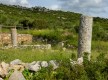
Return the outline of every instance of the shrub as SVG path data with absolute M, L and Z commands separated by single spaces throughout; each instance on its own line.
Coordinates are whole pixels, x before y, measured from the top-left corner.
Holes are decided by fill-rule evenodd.
M 44 68 L 38 72 L 36 74 L 35 72 L 34 79 L 32 80 L 36 79 L 37 80 L 43 79 L 48 80 L 108 80 L 108 60 L 104 58 L 106 57 L 105 56 L 104 54 L 100 54 L 97 58 L 96 61 L 87 61 L 89 60 L 85 57 L 83 65 L 76 65 L 78 64 L 74 65 L 71 65 L 69 60 L 66 60 L 58 63 L 61 63 L 59 64 L 59 68 L 55 70 L 54 71 L 51 67 L 47 68 Z

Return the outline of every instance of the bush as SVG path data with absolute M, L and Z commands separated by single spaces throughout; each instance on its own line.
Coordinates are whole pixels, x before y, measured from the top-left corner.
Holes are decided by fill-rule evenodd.
M 105 27 L 103 26 L 99 26 L 95 25 L 93 28 L 93 40 L 99 40 L 104 41 L 108 41 L 108 30 L 103 28 Z
M 48 25 L 46 21 L 42 19 L 37 19 L 33 21 L 32 24 L 33 25 L 32 28 L 35 29 L 47 29 L 48 27 Z
M 91 61 L 85 60 L 84 63 L 84 70 L 85 70 L 89 80 L 107 80 L 108 78 L 108 71 L 105 71 L 105 69 L 108 69 L 108 65 L 106 65 L 107 62 L 105 58 L 105 54 L 100 54 L 97 58 L 97 60 L 95 61 Z
M 25 70 L 24 69 L 23 74 L 26 79 L 27 80 L 108 80 L 108 59 L 105 58 L 105 54 L 100 54 L 95 61 L 91 60 L 92 61 L 87 61 L 89 60 L 85 57 L 87 56 L 84 56 L 84 60 L 83 65 L 79 65 L 77 64 L 73 65 L 71 64 L 69 59 L 66 59 L 62 61 L 60 60 L 58 61 L 59 65 L 59 69 L 58 67 L 55 71 L 52 66 L 50 66 L 46 68 L 42 68 L 40 71 L 36 72 L 31 71 L 27 70 Z M 10 71 L 11 74 L 14 71 Z M 7 80 L 9 76 L 7 76 L 6 78 Z
M 71 32 L 67 30 L 63 31 L 65 30 L 59 29 L 55 29 L 57 30 L 51 29 L 52 30 L 48 29 L 43 29 L 41 30 L 32 30 L 26 31 L 28 30 L 21 31 L 18 33 L 25 33 L 33 35 L 35 43 L 37 40 L 41 41 L 45 41 L 46 44 L 46 42 L 52 44 L 56 44 L 63 41 L 67 43 L 65 44 L 70 43 L 77 44 L 73 42 L 76 41 L 76 35 L 74 38 L 74 34 Z
M 50 67 L 51 68 L 44 68 L 38 72 L 34 75 L 36 80 L 42 79 L 49 80 L 108 80 L 108 60 L 105 59 L 105 55 L 103 54 L 102 54 L 98 56 L 96 61 L 88 61 L 85 57 L 83 65 L 71 65 L 69 60 L 64 60 L 66 61 L 61 62 L 58 69 L 54 70 Z

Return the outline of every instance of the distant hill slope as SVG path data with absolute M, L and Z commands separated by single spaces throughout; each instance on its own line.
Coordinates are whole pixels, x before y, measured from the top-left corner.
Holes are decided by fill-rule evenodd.
M 38 6 L 30 8 L 22 7 L 21 6 L 9 5 L 0 4 L 0 24 L 7 26 L 11 26 L 18 25 L 23 27 L 23 28 L 27 27 L 31 29 L 47 29 L 45 28 L 54 29 L 60 28 L 65 29 L 72 29 L 76 30 L 77 33 L 78 29 L 80 16 L 80 14 L 72 12 L 56 11 L 47 9 L 44 7 L 38 7 Z M 94 18 L 93 33 L 94 34 L 96 34 L 93 36 L 98 37 L 103 40 L 108 40 L 108 19 L 96 17 Z
M 37 7 L 29 8 L 18 6 L 13 6 L 0 4 L 0 17 L 1 15 L 0 21 L 1 21 L 0 23 L 3 24 L 7 25 L 11 25 L 13 24 L 8 24 L 8 22 L 12 22 L 14 25 L 17 21 L 18 22 L 21 20 L 27 20 L 31 21 L 36 20 L 44 20 L 48 23 L 48 27 L 55 27 L 53 26 L 63 27 L 69 25 L 71 27 L 70 25 L 78 25 L 79 20 L 79 16 L 81 15 L 75 13 L 69 12 L 57 11 L 49 10 L 43 7 Z

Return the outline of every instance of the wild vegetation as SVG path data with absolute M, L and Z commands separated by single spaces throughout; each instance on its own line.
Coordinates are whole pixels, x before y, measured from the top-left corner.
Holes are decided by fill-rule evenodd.
M 82 14 L 66 11 L 68 12 L 60 11 L 56 11 L 47 9 L 44 7 L 38 7 L 38 6 L 30 8 L 13 5 L 8 5 L 0 4 L 0 25 L 3 25 L 2 32 L 10 32 L 9 29 L 10 26 L 16 26 L 18 31 L 18 33 L 32 34 L 34 38 L 34 40 L 32 44 L 52 44 L 52 50 L 40 50 L 28 48 L 26 49 L 9 49 L 5 50 L 1 49 L 0 52 L 0 62 L 3 61 L 9 62 L 15 59 L 20 59 L 25 62 L 29 62 L 36 61 L 40 60 L 40 61 L 44 60 L 48 61 L 51 60 L 55 60 L 55 59 L 59 61 L 62 60 L 63 62 L 64 63 L 60 63 L 60 67 L 56 70 L 52 70 L 51 66 L 48 68 L 44 68 L 38 72 L 33 72 L 26 70 L 24 70 L 23 74 L 27 80 L 44 80 L 42 79 L 49 80 L 108 80 L 108 54 L 108 19 L 96 17 L 94 17 L 93 32 L 92 51 L 92 57 L 91 61 L 89 61 L 85 58 L 83 65 L 78 65 L 72 66 L 69 62 L 70 57 L 71 59 L 76 60 L 78 43 L 78 31 L 80 16 Z M 63 48 L 60 46 L 59 45 L 60 42 L 64 42 L 64 44 Z M 62 49 L 66 47 L 66 51 Z
M 79 24 L 80 14 L 72 12 L 70 12 L 56 11 L 47 9 L 44 7 L 40 7 L 36 6 L 36 7 L 29 8 L 18 6 L 6 5 L 0 4 L 0 24 L 4 25 L 5 26 L 17 26 L 17 28 L 24 29 L 37 29 L 35 30 L 45 29 L 54 30 L 63 29 L 63 30 L 67 29 L 73 33 L 73 35 L 76 33 L 78 33 L 78 28 Z M 93 33 L 93 40 L 100 40 L 107 41 L 108 39 L 108 19 L 96 17 L 94 18 Z
M 84 59 L 83 65 L 74 65 L 70 64 L 70 63 L 67 59 L 65 62 L 61 62 L 60 67 L 58 69 L 54 70 L 53 71 L 52 67 L 44 68 L 40 70 L 41 71 L 35 73 L 31 72 L 33 76 L 31 76 L 30 72 L 26 70 L 23 72 L 23 73 L 27 80 L 39 80 L 43 79 L 50 80 L 107 80 L 108 78 L 108 74 L 107 76 L 108 72 L 108 60 L 104 58 L 104 54 L 101 54 L 101 55 L 97 57 L 96 61 L 91 61 L 93 60 L 89 61 L 87 60 L 86 55 Z

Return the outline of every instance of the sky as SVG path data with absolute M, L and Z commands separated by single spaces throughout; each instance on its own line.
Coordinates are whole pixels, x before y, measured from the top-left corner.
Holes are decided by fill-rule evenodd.
M 87 15 L 98 17 L 101 17 L 108 18 L 108 0 L 0 0 L 0 3 L 6 4 L 17 5 L 25 6 L 27 7 L 40 6 L 55 10 L 61 10 L 74 12 L 81 13 Z

